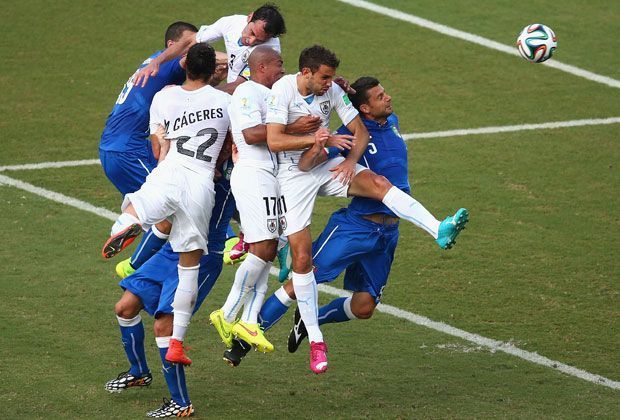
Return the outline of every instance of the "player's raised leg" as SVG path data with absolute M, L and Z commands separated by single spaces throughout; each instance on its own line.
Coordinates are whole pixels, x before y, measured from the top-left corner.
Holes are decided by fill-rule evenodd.
M 464 229 L 469 218 L 468 211 L 462 208 L 457 211 L 454 216 L 449 216 L 441 222 L 434 217 L 424 206 L 412 197 L 395 186 L 386 178 L 367 170 L 359 173 L 354 177 L 349 187 L 348 194 L 354 196 L 371 198 L 382 202 L 399 217 L 405 219 L 424 230 L 431 235 L 442 249 L 448 249 L 452 247 L 458 234 Z
M 132 243 L 135 239 L 142 231 L 142 224 L 132 204 L 129 203 L 115 222 L 112 227 L 110 237 L 105 243 L 102 249 L 102 256 L 107 259 L 116 255 Z
M 134 272 L 163 247 L 163 245 L 167 242 L 172 225 L 169 221 L 165 220 L 154 225 L 144 233 L 141 241 L 137 246 L 131 257 L 118 263 L 116 267 L 116 272 L 119 277 L 124 278 L 130 275 Z

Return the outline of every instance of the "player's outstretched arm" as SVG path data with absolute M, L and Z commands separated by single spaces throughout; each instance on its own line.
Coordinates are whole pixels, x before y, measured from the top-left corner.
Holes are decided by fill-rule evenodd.
M 156 76 L 159 71 L 159 65 L 183 54 L 191 46 L 196 42 L 196 37 L 194 33 L 191 36 L 185 37 L 166 48 L 161 54 L 154 59 L 146 66 L 139 70 L 136 74 L 133 81 L 134 85 L 144 87 L 151 76 Z
M 348 154 L 347 158 L 353 162 L 357 163 L 363 155 L 367 149 L 370 137 L 366 127 L 358 114 L 352 121 L 347 124 L 347 129 L 352 133 L 355 138 L 355 143 Z
M 314 144 L 314 135 L 305 135 L 301 136 L 286 134 L 286 128 L 285 124 L 271 123 L 266 124 L 267 136 L 267 141 L 269 148 L 272 152 L 279 152 L 295 150 L 303 150 L 310 147 Z
M 355 175 L 357 163 L 367 148 L 369 140 L 369 134 L 359 115 L 347 124 L 347 128 L 355 137 L 355 142 L 348 155 L 344 161 L 330 170 L 333 172 L 332 179 L 337 179 L 342 183 L 346 185 L 349 184 Z

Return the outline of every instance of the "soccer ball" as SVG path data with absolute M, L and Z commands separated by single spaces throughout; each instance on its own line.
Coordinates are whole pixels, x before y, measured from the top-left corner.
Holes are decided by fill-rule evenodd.
M 554 32 L 548 27 L 542 24 L 532 24 L 525 27 L 518 36 L 516 45 L 521 56 L 529 61 L 538 63 L 543 62 L 550 58 L 557 47 L 557 39 Z

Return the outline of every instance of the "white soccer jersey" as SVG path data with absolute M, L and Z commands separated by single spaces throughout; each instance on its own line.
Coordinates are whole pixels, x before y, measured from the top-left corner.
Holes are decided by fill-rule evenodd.
M 267 101 L 268 106 L 266 123 L 276 123 L 286 125 L 291 123 L 303 116 L 312 115 L 321 117 L 321 127 L 329 128 L 331 111 L 335 109 L 343 124 L 347 125 L 358 115 L 358 111 L 354 108 L 346 94 L 337 84 L 333 83 L 329 89 L 324 95 L 318 96 L 303 97 L 298 89 L 297 82 L 297 74 L 284 76 L 273 85 L 271 95 Z M 280 153 L 281 161 L 296 164 L 302 151 L 289 151 Z
M 267 110 L 267 104 L 266 102 L 270 95 L 270 89 L 258 83 L 252 81 L 248 81 L 238 86 L 232 96 L 232 101 L 228 108 L 231 122 L 231 129 L 234 141 L 239 153 L 239 159 L 236 165 L 249 165 L 269 170 L 275 172 L 277 164 L 276 156 L 269 149 L 266 143 L 255 144 L 251 145 L 247 144 L 243 135 L 242 130 L 264 124 Z
M 255 47 L 246 46 L 241 43 L 241 37 L 242 31 L 248 23 L 247 16 L 241 15 L 234 15 L 221 18 L 211 25 L 201 26 L 196 36 L 196 41 L 210 43 L 222 39 L 224 40 L 228 61 L 229 69 L 227 78 L 227 82 L 233 82 L 237 77 L 242 71 L 244 77 L 249 78 L 249 70 L 247 66 L 248 57 Z M 279 38 L 271 38 L 262 44 L 270 47 L 279 52 L 281 51 Z
M 165 127 L 167 139 L 171 141 L 170 149 L 166 158 L 194 171 L 212 174 L 230 124 L 228 108 L 231 99 L 230 95 L 207 85 L 197 90 L 189 91 L 180 86 L 166 88 L 156 94 L 150 109 L 150 128 L 151 134 L 155 133 L 160 125 Z

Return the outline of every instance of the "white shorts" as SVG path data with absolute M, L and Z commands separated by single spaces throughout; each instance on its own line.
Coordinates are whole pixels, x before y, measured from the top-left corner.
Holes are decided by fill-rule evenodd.
M 197 173 L 165 159 L 147 177 L 145 182 L 137 192 L 126 195 L 122 206 L 123 211 L 131 203 L 135 209 L 139 219 L 145 229 L 167 218 L 172 224 L 169 241 L 174 252 L 187 252 L 200 249 L 207 255 L 207 248 L 210 216 L 214 205 L 215 193 L 212 175 Z
M 281 213 L 280 191 L 277 179 L 271 170 L 248 165 L 238 164 L 233 167 L 230 181 L 232 190 L 240 217 L 245 243 L 254 243 L 266 240 L 279 238 L 279 220 Z
M 307 172 L 300 171 L 297 166 L 285 163 L 279 165 L 278 181 L 279 181 L 285 219 L 281 226 L 284 237 L 299 232 L 311 224 L 311 219 L 314 203 L 317 195 L 347 197 L 348 186 L 332 178 L 333 174 L 330 170 L 344 161 L 344 157 L 335 157 Z M 356 174 L 368 169 L 357 163 Z

